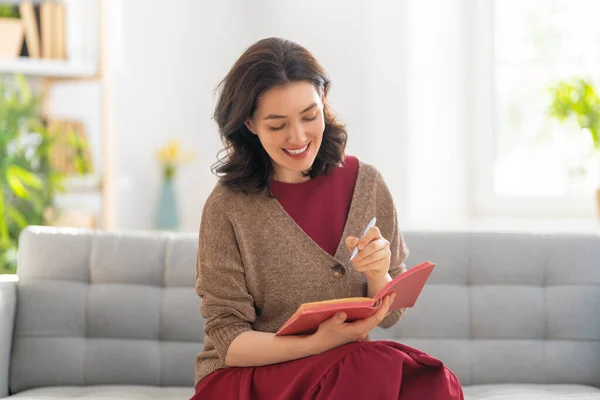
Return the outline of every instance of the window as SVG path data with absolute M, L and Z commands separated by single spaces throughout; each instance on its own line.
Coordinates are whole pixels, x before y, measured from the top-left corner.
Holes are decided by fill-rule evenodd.
M 549 107 L 552 101 L 549 88 L 563 80 L 571 81 L 575 78 L 587 78 L 600 90 L 600 0 L 475 0 L 473 54 L 475 79 L 472 83 L 474 98 L 473 105 L 474 119 L 473 132 L 476 178 L 475 209 L 478 214 L 493 215 L 560 217 L 581 217 L 593 214 L 598 170 L 592 153 L 593 145 L 589 132 L 580 129 L 575 123 L 560 123 L 549 116 Z

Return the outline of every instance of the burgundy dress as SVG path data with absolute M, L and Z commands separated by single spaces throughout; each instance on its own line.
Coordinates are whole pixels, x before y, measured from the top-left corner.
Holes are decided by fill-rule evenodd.
M 381 399 L 460 399 L 464 399 L 461 386 L 456 376 L 438 360 L 421 351 L 393 341 L 362 341 L 344 345 L 315 356 L 261 367 L 233 367 L 217 370 L 200 381 L 192 400 L 210 399 L 267 400 L 309 399 L 314 400 Z M 298 184 L 272 183 L 271 190 L 288 213 L 312 239 L 333 256 L 340 242 L 349 209 L 358 171 L 358 159 L 348 156 L 344 167 L 335 169 L 330 175 Z

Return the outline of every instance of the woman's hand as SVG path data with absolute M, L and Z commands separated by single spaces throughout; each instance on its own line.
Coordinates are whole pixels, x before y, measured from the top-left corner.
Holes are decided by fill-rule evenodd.
M 314 343 L 317 353 L 323 352 L 347 343 L 364 340 L 372 329 L 376 327 L 388 314 L 389 308 L 395 297 L 395 293 L 384 297 L 381 306 L 375 314 L 367 318 L 350 322 L 345 322 L 346 318 L 346 314 L 342 312 L 335 315 L 321 323 L 317 331 L 310 338 Z
M 355 269 L 366 274 L 368 279 L 373 280 L 385 280 L 389 270 L 391 257 L 390 242 L 382 237 L 379 227 L 375 226 L 368 230 L 364 236 L 360 239 L 352 236 L 347 237 L 345 241 L 347 247 L 351 252 L 357 245 L 359 251 L 352 261 Z

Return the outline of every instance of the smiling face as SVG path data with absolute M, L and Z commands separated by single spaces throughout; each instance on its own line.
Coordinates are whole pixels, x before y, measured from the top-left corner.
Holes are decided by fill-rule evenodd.
M 309 170 L 313 164 L 320 148 L 325 127 L 322 97 L 310 82 L 300 81 L 273 88 L 264 93 L 260 98 L 254 115 L 246 121 L 246 126 L 253 134 L 257 135 L 263 147 L 272 160 L 276 180 L 289 183 L 298 183 L 310 179 L 302 174 Z

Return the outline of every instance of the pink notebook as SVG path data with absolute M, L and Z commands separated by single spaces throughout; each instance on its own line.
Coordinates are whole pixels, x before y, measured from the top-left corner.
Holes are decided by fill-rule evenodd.
M 348 322 L 366 318 L 376 313 L 381 305 L 381 300 L 385 295 L 395 292 L 396 296 L 394 303 L 390 307 L 390 311 L 414 306 L 435 265 L 436 264 L 426 261 L 397 276 L 379 291 L 374 298 L 359 297 L 355 298 L 347 298 L 307 303 L 302 304 L 278 331 L 276 335 L 310 334 L 316 331 L 320 323 L 337 313 L 342 311 L 346 313 Z

